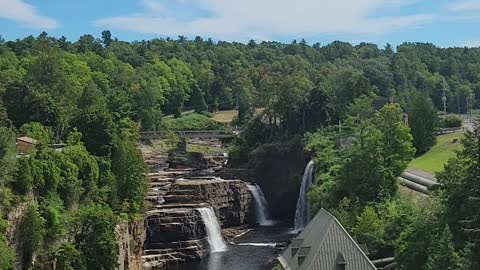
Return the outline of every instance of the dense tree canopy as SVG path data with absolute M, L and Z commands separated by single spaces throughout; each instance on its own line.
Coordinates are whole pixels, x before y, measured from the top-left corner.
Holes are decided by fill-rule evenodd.
M 414 211 L 398 199 L 396 177 L 402 172 L 413 155 L 412 138 L 418 153 L 426 151 L 434 141 L 432 134 L 437 125 L 436 111 L 443 108 L 442 96 L 445 90 L 448 112 L 465 113 L 470 107 L 478 108 L 480 59 L 480 48 L 440 48 L 428 43 L 405 43 L 394 49 L 388 44 L 384 49 L 364 42 L 356 46 L 338 41 L 325 45 L 315 44 L 311 46 L 304 40 L 287 44 L 275 42 L 248 43 L 226 42 L 199 38 L 190 41 L 185 37 L 124 42 L 117 40 L 108 29 L 97 39 L 91 35 L 83 35 L 76 41 L 51 37 L 45 33 L 13 41 L 0 42 L 0 208 L 4 214 L 12 204 L 13 198 L 28 198 L 32 203 L 22 224 L 25 233 L 22 242 L 25 268 L 36 255 L 39 264 L 55 260 L 59 269 L 114 269 L 116 260 L 113 229 L 119 221 L 118 215 L 126 213 L 126 219 L 133 220 L 141 213 L 146 189 L 145 166 L 137 147 L 138 131 L 146 130 L 219 128 L 205 116 L 216 110 L 238 110 L 237 125 L 245 125 L 241 136 L 232 148 L 240 160 L 247 160 L 248 152 L 260 144 L 307 134 L 309 147 L 316 151 L 316 183 L 310 194 L 314 208 L 329 207 L 362 241 L 370 242 L 377 251 L 393 246 L 397 235 L 410 225 L 425 229 L 409 219 L 400 219 Z M 465 149 L 440 177 L 444 194 L 443 201 L 460 209 L 446 207 L 445 211 L 451 214 L 427 240 L 440 239 L 446 243 L 432 242 L 432 246 L 443 249 L 444 253 L 435 253 L 417 265 L 433 269 L 441 263 L 450 264 L 452 270 L 463 265 L 461 250 L 469 242 L 479 243 L 468 231 L 477 230 L 479 218 L 476 211 L 477 185 L 466 179 L 476 179 L 476 137 L 470 134 L 465 143 Z M 30 155 L 15 159 L 14 133 L 36 138 L 40 143 Z M 12 253 L 3 239 L 4 223 L 2 214 L 0 218 L 0 267 L 8 269 L 12 262 Z M 399 258 L 411 251 L 408 247 L 416 233 L 406 231 L 402 237 L 404 249 L 397 249 Z M 62 152 L 49 149 L 46 144 L 67 143 Z M 170 119 L 179 117 L 186 111 L 198 112 L 175 123 Z M 404 125 L 405 112 L 409 115 L 411 130 Z M 441 260 L 446 254 L 456 254 L 448 263 Z M 472 256 L 478 261 L 478 245 L 474 245 Z M 375 234 L 368 233 L 367 227 L 378 228 Z M 387 106 L 377 109 L 377 101 Z M 59 239 L 72 239 L 60 244 Z

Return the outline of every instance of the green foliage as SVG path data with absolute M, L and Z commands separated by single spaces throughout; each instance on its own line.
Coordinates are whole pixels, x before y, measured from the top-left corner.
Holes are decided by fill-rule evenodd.
M 116 268 L 117 264 L 118 245 L 115 238 L 114 229 L 117 223 L 117 218 L 113 212 L 108 206 L 99 204 L 90 204 L 80 208 L 74 217 L 71 229 L 74 236 L 74 242 L 75 250 L 72 246 L 67 246 L 63 253 L 64 261 L 67 265 L 71 265 L 75 255 L 82 254 L 76 258 L 80 263 L 80 270 L 84 264 L 85 269 L 99 269 L 112 270 Z
M 60 248 L 56 251 L 55 257 L 57 264 L 57 269 L 62 270 L 82 270 L 87 269 L 83 263 L 82 258 L 82 253 L 75 248 L 72 244 L 67 243 L 63 243 Z
M 414 213 L 411 225 L 401 232 L 395 252 L 398 265 L 403 269 L 426 269 L 430 270 L 437 269 L 469 269 L 469 263 L 463 252 L 455 249 L 451 233 L 448 226 L 442 224 L 440 216 L 443 211 L 438 203 L 435 202 Z
M 463 122 L 462 119 L 455 115 L 447 115 L 441 122 L 441 126 L 444 128 L 448 128 L 461 127 Z
M 54 137 L 54 133 L 51 128 L 44 126 L 40 123 L 36 122 L 33 122 L 22 125 L 20 128 L 20 132 L 25 136 L 35 139 L 44 144 L 47 144 L 52 143 Z
M 81 185 L 84 191 L 85 195 L 91 195 L 91 193 L 97 192 L 99 175 L 99 168 L 96 159 L 92 156 L 89 153 L 85 147 L 81 145 L 76 145 L 72 146 L 68 146 L 63 149 L 63 155 L 78 168 L 78 178 L 81 182 Z
M 430 270 L 441 269 L 450 270 L 465 269 L 469 269 L 469 262 L 463 258 L 461 256 L 455 249 L 452 240 L 452 235 L 450 231 L 448 226 L 446 226 L 445 229 L 434 238 L 433 244 L 430 248 L 430 253 L 426 265 L 425 269 Z
M 62 215 L 64 211 L 63 201 L 61 199 L 56 193 L 50 192 L 41 203 L 39 209 L 45 221 L 45 226 L 46 230 L 45 239 L 47 241 L 53 242 L 59 238 L 64 232 L 65 221 Z
M 192 99 L 192 103 L 195 109 L 195 112 L 200 114 L 205 113 L 208 111 L 208 107 L 206 103 L 204 98 L 204 94 L 201 91 L 201 90 L 197 84 L 195 84 L 193 88 Z
M 229 165 L 230 164 L 237 165 L 242 164 L 248 161 L 248 156 L 250 149 L 246 145 L 244 141 L 242 144 L 241 140 L 236 140 L 238 141 L 233 144 L 231 144 L 228 148 Z
M 349 150 L 345 159 L 339 176 L 338 189 L 347 193 L 352 198 L 358 197 L 362 202 L 377 201 L 394 196 L 397 189 L 396 179 L 405 169 L 412 158 L 414 151 L 411 141 L 412 139 L 408 129 L 403 125 L 401 109 L 395 105 L 388 105 L 378 112 L 377 112 L 366 132 L 365 138 L 355 141 L 353 145 Z M 362 136 L 359 132 L 357 136 Z
M 82 134 L 82 140 L 85 144 L 86 148 L 93 154 L 101 156 L 109 156 L 111 151 L 111 146 L 115 132 L 115 125 L 113 122 L 112 116 L 107 107 L 107 103 L 104 97 L 95 84 L 91 83 L 86 86 L 83 94 L 79 100 L 79 104 L 80 108 L 75 116 L 74 123 L 79 132 Z
M 17 167 L 16 172 L 14 178 L 15 179 L 12 184 L 14 190 L 20 194 L 27 194 L 33 190 L 34 182 L 35 181 L 32 170 L 32 160 L 27 157 L 22 157 L 17 160 Z
M 0 213 L 6 213 L 10 210 L 13 205 L 15 197 L 11 189 L 0 185 Z
M 28 158 L 18 160 L 17 167 L 11 132 L 0 127 L 0 195 L 2 210 L 7 209 L 13 200 L 12 189 L 19 194 L 32 194 L 38 199 L 42 216 L 52 227 L 44 239 L 62 236 L 62 219 L 68 220 L 74 205 L 83 209 L 88 202 L 100 203 L 108 215 L 107 203 L 115 212 L 127 212 L 131 219 L 141 211 L 145 189 L 144 167 L 136 147 L 137 130 L 153 130 L 218 129 L 223 127 L 204 116 L 195 115 L 180 117 L 183 111 L 195 109 L 199 112 L 220 109 L 240 111 L 238 119 L 242 127 L 241 137 L 230 150 L 231 162 L 246 162 L 250 151 L 263 144 L 292 138 L 322 129 L 309 140 L 309 149 L 316 150 L 315 183 L 310 195 L 313 208 L 326 207 L 338 216 L 348 229 L 354 228 L 367 205 L 374 209 L 378 219 L 386 223 L 380 246 L 392 247 L 396 240 L 394 235 L 404 232 L 412 221 L 408 216 L 411 207 L 398 202 L 396 195 L 396 178 L 411 157 L 412 149 L 407 129 L 401 125 L 401 110 L 391 105 L 375 114 L 370 106 L 376 94 L 376 100 L 394 100 L 403 105 L 410 117 L 411 132 L 418 152 L 426 151 L 432 143 L 431 130 L 434 109 L 443 109 L 442 95 L 445 81 L 448 112 L 466 113 L 467 103 L 479 107 L 473 97 L 480 96 L 478 50 L 474 48 L 439 48 L 431 44 L 405 43 L 395 49 L 388 45 L 382 49 L 373 44 L 362 43 L 356 46 L 338 41 L 325 45 L 294 42 L 287 44 L 269 42 L 243 44 L 198 39 L 192 40 L 154 39 L 149 41 L 125 42 L 116 40 L 109 31 L 103 31 L 101 40 L 86 34 L 76 41 L 50 37 L 45 33 L 14 41 L 0 42 L 0 125 L 18 129 L 25 124 L 24 131 L 46 144 L 55 140 L 67 142 L 66 153 L 58 153 L 42 147 Z M 451 231 L 456 252 L 465 247 L 466 239 L 472 239 L 468 232 L 478 228 L 478 208 L 469 198 L 477 198 L 476 148 L 470 137 L 465 145 L 475 150 L 461 153 L 439 177 L 446 184 L 441 187 L 443 203 L 448 206 L 444 218 Z M 92 251 L 86 252 L 87 244 L 69 246 L 66 242 L 59 250 L 58 269 L 90 269 L 98 257 Z M 440 232 L 447 226 L 439 225 L 438 238 L 449 240 L 448 233 Z M 473 258 L 478 262 L 478 243 L 473 243 Z M 263 112 L 252 120 L 254 108 L 261 108 Z M 162 115 L 171 114 L 179 119 L 162 119 Z M 84 233 L 85 238 L 92 241 L 93 233 Z M 363 234 L 367 240 L 375 242 L 377 238 Z M 423 93 L 421 98 L 414 98 L 416 93 Z M 44 247 L 56 251 L 57 247 Z
M 2 218 L 4 217 L 0 217 L 0 269 L 10 270 L 13 269 L 14 253 L 12 249 L 7 245 L 7 240 L 5 236 L 4 237 L 6 226 L 7 228 L 7 222 Z
M 25 213 L 18 227 L 18 231 L 17 231 L 19 242 L 19 246 L 22 253 L 23 265 L 27 268 L 31 265 L 32 261 L 32 257 L 36 252 L 40 250 L 45 234 L 45 221 L 43 217 L 39 213 L 37 204 L 35 203 L 30 206 Z
M 12 131 L 4 127 L 0 127 L 0 168 L 2 168 L 0 171 L 0 187 L 9 182 L 15 169 L 16 157 L 14 136 Z
M 465 138 L 462 142 L 463 146 L 455 158 L 451 159 L 447 164 L 443 172 L 436 174 L 440 184 L 440 197 L 445 209 L 444 218 L 453 236 L 453 240 L 457 249 L 466 247 L 470 241 L 473 246 L 473 268 L 478 267 L 479 257 L 477 251 L 480 246 L 476 233 L 480 227 L 480 211 L 478 201 L 480 194 L 480 190 L 478 181 L 480 156 L 480 130 L 477 123 L 474 131 L 465 133 Z
M 147 177 L 143 174 L 147 171 L 140 152 L 136 144 L 124 137 L 115 142 L 112 154 L 112 171 L 115 176 L 115 179 L 117 183 L 117 190 L 118 202 L 120 206 L 120 211 L 129 214 L 131 218 L 135 218 L 135 216 L 142 209 L 144 197 L 147 189 Z
M 435 136 L 435 132 L 438 126 L 438 122 L 439 122 L 437 110 L 434 108 L 432 103 L 427 96 L 421 93 L 412 93 L 412 99 L 409 103 L 407 112 L 409 125 L 411 129 L 411 133 L 413 137 L 413 144 L 416 149 L 416 154 L 419 155 L 426 152 L 434 145 L 436 140 Z
M 383 223 L 375 211 L 372 207 L 366 206 L 362 213 L 357 217 L 355 226 L 352 228 L 352 232 L 360 243 L 370 243 L 370 248 L 378 247 L 378 246 L 383 244 L 382 241 L 382 237 L 384 233 L 384 227 Z M 374 253 L 377 249 L 373 249 Z
M 74 130 L 69 133 L 67 137 L 67 145 L 71 146 L 73 145 L 77 145 L 81 144 L 81 141 L 82 135 L 75 127 Z
M 216 122 L 208 117 L 209 116 L 193 113 L 177 118 L 165 118 L 163 121 L 166 129 L 174 131 L 191 130 L 214 130 L 223 129 L 224 126 Z

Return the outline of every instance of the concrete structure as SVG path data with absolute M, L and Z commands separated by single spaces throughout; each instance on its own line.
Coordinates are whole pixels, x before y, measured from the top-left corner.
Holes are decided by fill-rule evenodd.
M 28 137 L 20 137 L 16 139 L 16 143 L 17 153 L 21 154 L 25 154 L 28 153 L 34 149 L 36 144 L 38 143 L 38 141 L 32 138 Z
M 313 219 L 282 253 L 279 260 L 283 268 L 287 270 L 299 269 L 306 270 L 376 270 L 376 268 L 356 242 L 352 238 L 335 217 L 322 208 Z

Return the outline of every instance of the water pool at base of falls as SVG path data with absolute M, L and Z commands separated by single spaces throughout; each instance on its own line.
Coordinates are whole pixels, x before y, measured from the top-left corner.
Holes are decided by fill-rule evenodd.
M 275 226 L 269 227 L 258 226 L 251 231 L 240 237 L 235 239 L 235 244 L 227 244 L 227 250 L 223 252 L 209 254 L 202 261 L 169 266 L 168 269 L 177 270 L 257 270 L 272 269 L 268 264 L 270 259 L 278 255 L 281 249 L 273 247 L 273 244 L 287 241 L 294 236 L 289 233 L 291 227 L 279 224 Z

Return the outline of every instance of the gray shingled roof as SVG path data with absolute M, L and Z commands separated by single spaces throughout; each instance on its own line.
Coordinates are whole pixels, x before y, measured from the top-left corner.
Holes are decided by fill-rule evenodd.
M 313 219 L 282 253 L 278 260 L 286 270 L 334 270 L 338 269 L 353 270 L 376 270 L 376 268 L 353 239 L 338 221 L 335 217 L 322 208 Z

